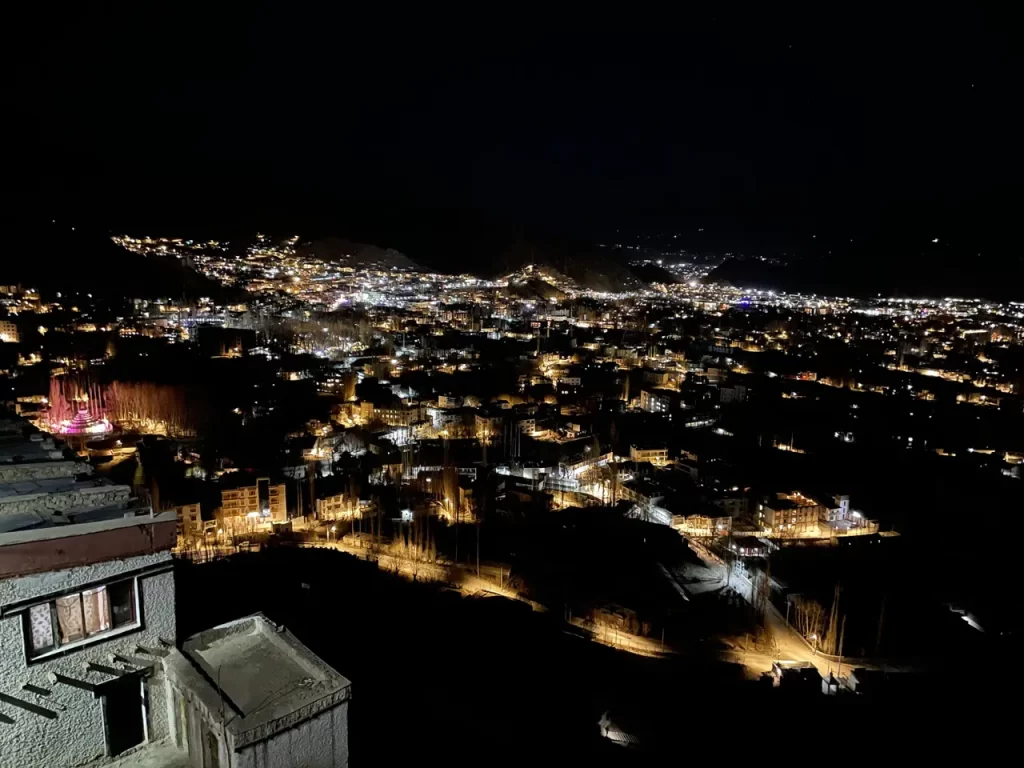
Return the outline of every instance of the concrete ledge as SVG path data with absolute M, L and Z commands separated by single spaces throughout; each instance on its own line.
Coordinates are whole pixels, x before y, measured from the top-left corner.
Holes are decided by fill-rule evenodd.
M 78 566 L 169 550 L 176 543 L 177 515 L 169 511 L 153 517 L 143 516 L 17 532 L 0 536 L 0 579 L 71 568 Z

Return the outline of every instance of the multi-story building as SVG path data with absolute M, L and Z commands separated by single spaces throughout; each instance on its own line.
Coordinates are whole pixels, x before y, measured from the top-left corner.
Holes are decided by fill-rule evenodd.
M 768 499 L 758 506 L 758 520 L 764 528 L 769 529 L 774 536 L 787 537 L 812 537 L 820 534 L 819 521 L 825 519 L 828 508 L 814 500 L 798 492 L 780 493 L 774 498 Z
M 421 420 L 424 416 L 424 409 L 417 404 L 407 404 L 400 402 L 384 406 L 374 405 L 373 418 L 381 421 L 388 426 L 409 426 Z
M 201 513 L 201 506 L 198 502 L 174 507 L 178 517 L 178 535 L 186 539 L 200 537 L 203 535 L 204 528 Z
M 7 320 L 0 320 L 0 342 L 13 343 L 18 343 L 20 338 L 18 327 L 14 322 Z
M 474 422 L 475 424 L 475 436 L 479 439 L 493 440 L 501 436 L 504 422 L 503 416 L 493 413 L 479 412 L 475 414 Z
M 673 403 L 680 403 L 679 394 L 673 390 L 643 389 L 640 395 L 640 409 L 652 413 L 669 413 L 673 407 Z
M 757 520 L 765 528 L 769 529 L 773 535 L 782 537 L 795 536 L 829 538 L 827 537 L 874 533 L 878 531 L 878 521 L 866 519 L 861 513 L 851 508 L 849 495 L 822 494 L 816 499 L 795 490 L 790 493 L 780 493 L 773 499 L 766 500 L 758 506 Z
M 335 520 L 352 517 L 353 511 L 353 499 L 344 493 L 341 493 L 321 498 L 316 499 L 315 504 L 316 517 L 320 520 Z
M 665 466 L 668 462 L 668 448 L 640 448 L 630 445 L 630 460 L 636 462 L 648 462 L 656 466 Z
M 239 485 L 221 490 L 221 506 L 216 513 L 219 529 L 228 535 L 233 535 L 267 529 L 275 523 L 287 522 L 286 488 L 284 484 L 272 484 L 268 478 L 258 478 L 253 485 Z
M 721 404 L 726 404 L 736 402 L 745 402 L 747 395 L 747 388 L 743 385 L 738 384 L 733 386 L 722 386 L 719 391 Z

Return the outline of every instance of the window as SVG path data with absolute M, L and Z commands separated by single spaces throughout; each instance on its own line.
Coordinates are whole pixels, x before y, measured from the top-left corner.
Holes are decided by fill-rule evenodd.
M 68 646 L 125 628 L 139 625 L 136 607 L 136 587 L 134 579 L 127 579 L 80 592 L 62 596 L 30 607 L 26 615 L 27 626 L 26 633 L 28 654 L 31 659 L 42 656 Z

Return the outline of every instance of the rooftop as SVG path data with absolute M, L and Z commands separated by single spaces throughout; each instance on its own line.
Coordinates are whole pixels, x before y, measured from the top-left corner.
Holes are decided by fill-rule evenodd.
M 64 454 L 62 450 L 49 435 L 39 432 L 32 432 L 26 436 L 20 429 L 16 430 L 9 428 L 17 425 L 7 422 L 0 429 L 0 464 L 15 463 L 19 464 L 37 461 L 58 461 L 64 459 Z M 21 422 L 22 426 L 27 426 L 26 422 Z
M 203 703 L 211 713 L 220 713 L 226 727 L 235 734 L 236 747 L 264 739 L 312 717 L 348 699 L 351 683 L 322 661 L 283 627 L 274 624 L 263 615 L 257 614 L 197 634 L 184 643 L 181 654 L 168 658 L 169 671 L 190 689 L 198 692 Z
M 139 500 L 128 498 L 128 486 L 103 485 L 85 489 L 85 491 L 124 491 L 124 498 L 108 503 L 87 504 L 63 509 L 45 509 L 23 510 L 0 514 L 0 534 L 8 534 L 25 531 L 37 531 L 41 529 L 63 529 L 63 532 L 57 532 L 53 537 L 68 535 L 67 526 L 127 519 L 132 519 L 138 524 L 138 518 L 154 518 L 155 514 L 151 506 Z M 0 544 L 15 540 L 5 538 Z M 82 500 L 88 501 L 89 497 L 87 493 Z M 40 538 L 38 535 L 29 538 Z M 75 533 L 81 532 L 76 528 Z

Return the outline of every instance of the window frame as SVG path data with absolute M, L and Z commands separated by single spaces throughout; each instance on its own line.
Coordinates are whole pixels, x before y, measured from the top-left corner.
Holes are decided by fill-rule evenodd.
M 83 585 L 75 589 L 53 594 L 25 605 L 22 614 L 23 643 L 26 662 L 30 665 L 51 660 L 85 647 L 114 638 L 142 630 L 144 625 L 139 575 L 134 574 L 94 584 Z M 113 624 L 113 609 L 109 602 L 109 586 L 126 582 L 131 583 L 134 620 L 130 623 L 94 634 L 60 645 L 58 623 L 55 604 L 58 599 L 74 595 L 80 596 L 84 593 L 103 587 L 107 597 L 111 620 Z M 33 646 L 31 620 L 31 609 L 40 605 L 49 607 L 54 644 L 53 649 L 36 653 Z

